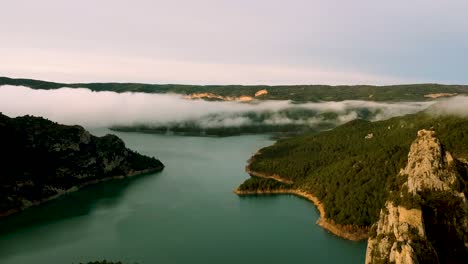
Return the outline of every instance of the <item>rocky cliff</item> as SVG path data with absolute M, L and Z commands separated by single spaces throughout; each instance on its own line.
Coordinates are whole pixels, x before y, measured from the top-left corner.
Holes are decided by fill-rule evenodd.
M 58 124 L 42 118 L 27 116 L 14 118 L 10 118 L 0 113 L 0 216 L 10 214 L 31 206 L 54 198 L 64 193 L 76 190 L 83 186 L 114 178 L 119 178 L 149 172 L 160 171 L 164 166 L 159 160 L 141 155 L 127 148 L 121 139 L 113 135 L 108 135 L 101 137 L 95 137 L 79 126 L 67 126 Z
M 198 99 L 202 99 L 212 101 L 229 101 L 248 102 L 252 101 L 255 99 L 263 95 L 267 95 L 268 93 L 267 89 L 263 89 L 256 92 L 255 92 L 254 96 L 249 95 L 229 96 L 225 96 L 207 92 L 203 93 L 194 93 L 184 96 L 185 99 L 189 99 L 191 100 Z
M 389 186 L 389 194 L 385 207 L 381 210 L 379 220 L 371 229 L 366 256 L 366 263 L 468 263 L 468 208 L 466 196 L 467 165 L 453 157 L 441 144 L 434 131 L 426 130 L 420 130 L 416 139 L 411 146 L 406 167 L 401 170 L 399 174 Z

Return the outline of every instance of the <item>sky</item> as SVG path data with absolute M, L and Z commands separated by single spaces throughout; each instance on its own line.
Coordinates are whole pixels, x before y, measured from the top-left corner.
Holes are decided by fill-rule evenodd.
M 468 0 L 395 0 L 391 1 L 371 0 L 198 0 L 78 0 L 17 0 L 2 1 L 0 13 L 0 76 L 32 78 L 64 82 L 101 82 L 105 81 L 161 83 L 209 84 L 387 84 L 432 82 L 452 84 L 468 84 L 468 20 L 466 16 Z

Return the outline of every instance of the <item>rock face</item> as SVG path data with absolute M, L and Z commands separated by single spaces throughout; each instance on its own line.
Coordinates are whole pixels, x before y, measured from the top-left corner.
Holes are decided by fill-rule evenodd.
M 467 263 L 468 257 L 468 207 L 465 195 L 466 165 L 453 158 L 449 152 L 445 151 L 434 131 L 426 130 L 420 130 L 410 149 L 407 166 L 403 169 L 389 188 L 389 197 L 384 207 L 381 211 L 379 220 L 372 228 L 368 242 L 366 257 L 366 263 Z
M 423 96 L 426 98 L 437 99 L 437 98 L 446 97 L 450 97 L 458 95 L 458 93 L 435 93 L 431 94 L 427 94 Z
M 366 263 L 419 263 L 418 257 L 414 250 L 416 246 L 420 247 L 423 245 L 415 244 L 426 237 L 423 221 L 422 212 L 420 209 L 407 209 L 402 206 L 397 206 L 391 202 L 387 202 L 384 209 L 382 209 L 378 223 L 373 227 L 375 235 L 371 234 L 368 244 L 366 258 Z M 427 249 L 432 259 L 438 259 L 432 248 L 428 247 L 424 244 L 424 248 Z
M 7 215 L 56 197 L 61 194 L 78 189 L 83 186 L 113 178 L 131 176 L 141 173 L 161 170 L 164 166 L 159 160 L 141 155 L 126 148 L 124 142 L 116 136 L 108 135 L 99 138 L 91 135 L 80 126 L 70 126 L 60 125 L 45 119 L 29 116 L 14 118 L 10 118 L 0 113 L 0 216 Z
M 452 190 L 452 186 L 458 182 L 458 172 L 452 168 L 455 168 L 454 159 L 450 153 L 444 150 L 434 131 L 423 130 L 419 131 L 417 140 L 412 144 L 408 158 L 408 164 L 399 174 L 408 175 L 408 179 L 407 186 L 410 193 L 415 194 L 424 190 L 444 191 L 448 191 Z
M 252 101 L 257 97 L 268 94 L 268 91 L 265 89 L 264 89 L 257 91 L 254 95 L 254 96 L 249 95 L 231 96 L 225 96 L 207 92 L 203 93 L 194 93 L 184 96 L 185 99 L 193 100 L 200 99 L 208 100 L 223 101 L 233 101 L 244 102 L 248 102 Z
M 200 99 L 208 100 L 223 101 L 230 101 L 249 102 L 255 99 L 251 96 L 244 95 L 238 96 L 224 96 L 211 93 L 195 93 L 188 95 L 184 96 L 185 99 L 193 100 Z
M 263 90 L 260 90 L 255 93 L 255 97 L 257 97 L 268 94 L 268 91 L 265 89 L 261 89 Z

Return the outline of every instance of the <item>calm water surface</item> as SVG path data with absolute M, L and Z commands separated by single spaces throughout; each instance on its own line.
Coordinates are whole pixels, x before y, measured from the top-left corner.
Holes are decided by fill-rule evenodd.
M 167 136 L 132 133 L 115 133 L 126 141 L 127 146 L 143 154 L 155 156 L 167 165 L 163 172 L 130 179 L 113 181 L 93 186 L 7 218 L 0 219 L 0 264 L 58 264 L 77 263 L 103 259 L 143 264 L 166 263 L 270 263 L 364 263 L 366 243 L 345 241 L 329 234 L 315 224 L 318 214 L 314 205 L 303 199 L 288 195 L 274 196 L 239 197 L 231 192 L 248 176 L 244 171 L 246 160 L 260 148 L 274 143 L 265 136 L 245 136 L 222 138 L 211 138 Z M 92 131 L 99 136 L 108 133 L 105 129 Z

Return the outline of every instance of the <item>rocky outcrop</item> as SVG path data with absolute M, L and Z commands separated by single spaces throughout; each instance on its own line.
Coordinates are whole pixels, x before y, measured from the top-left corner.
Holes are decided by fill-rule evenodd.
M 185 99 L 195 100 L 196 99 L 200 99 L 214 101 L 233 101 L 248 102 L 253 100 L 254 98 L 251 96 L 241 95 L 243 96 L 224 96 L 211 93 L 195 93 L 188 95 L 184 96 Z
M 425 98 L 438 99 L 436 98 L 447 97 L 452 97 L 458 95 L 458 93 L 434 93 L 430 94 L 428 94 L 424 95 Z
M 464 192 L 465 183 L 463 175 L 466 171 L 460 170 L 460 163 L 449 152 L 445 151 L 435 132 L 430 130 L 420 130 L 416 139 L 411 146 L 406 167 L 399 174 L 389 188 L 389 197 L 384 207 L 381 211 L 379 220 L 371 229 L 366 256 L 366 263 L 466 263 L 468 248 L 468 207 Z
M 416 244 L 420 239 L 424 240 L 426 236 L 423 222 L 422 211 L 419 209 L 408 209 L 402 206 L 397 206 L 391 202 L 387 202 L 384 209 L 382 209 L 378 223 L 372 227 L 371 234 L 368 243 L 366 258 L 366 263 L 419 263 L 418 257 L 415 251 L 415 246 L 419 247 L 424 246 L 429 252 L 432 259 L 437 259 L 437 256 L 431 247 Z
M 255 93 L 255 97 L 258 97 L 263 95 L 267 95 L 268 93 L 269 92 L 265 89 L 261 89 L 263 90 L 260 90 Z
M 252 101 L 257 97 L 268 94 L 268 91 L 265 89 L 264 89 L 257 91 L 254 95 L 254 96 L 249 95 L 231 96 L 225 96 L 217 94 L 211 93 L 194 93 L 184 96 L 185 99 L 196 100 L 196 99 L 200 99 L 212 101 L 233 101 L 244 102 L 248 102 Z
M 407 166 L 399 173 L 403 175 L 408 175 L 408 180 L 406 184 L 410 193 L 415 194 L 424 190 L 439 191 L 449 191 L 453 190 L 453 186 L 459 182 L 459 177 L 458 172 L 454 170 L 455 164 L 454 158 L 452 156 L 449 152 L 444 150 L 440 141 L 436 136 L 435 131 L 423 130 L 419 130 L 417 139 L 412 145 L 409 153 Z
M 57 124 L 46 119 L 28 116 L 13 118 L 0 114 L 0 159 L 2 171 L 0 173 L 0 216 L 5 216 L 51 199 L 68 192 L 74 191 L 84 186 L 95 183 L 115 178 L 129 177 L 143 173 L 159 171 L 165 167 L 159 160 L 141 155 L 127 148 L 121 139 L 113 135 L 108 135 L 101 137 L 95 137 L 80 126 L 68 126 Z

